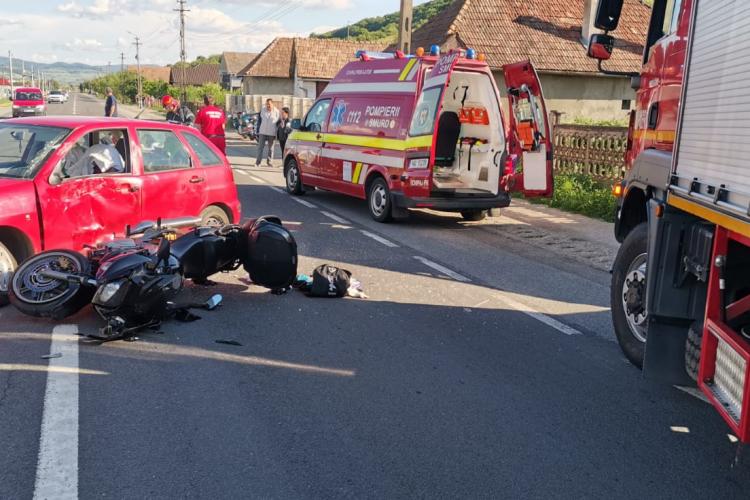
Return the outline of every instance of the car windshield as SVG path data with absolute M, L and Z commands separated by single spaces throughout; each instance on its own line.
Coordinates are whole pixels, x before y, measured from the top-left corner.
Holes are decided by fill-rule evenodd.
M 42 100 L 42 96 L 41 93 L 35 92 L 17 92 L 16 95 L 15 99 L 18 100 L 22 101 L 29 100 Z
M 0 124 L 0 177 L 25 178 L 32 178 L 50 155 L 63 141 L 72 130 L 65 128 L 41 126 Z

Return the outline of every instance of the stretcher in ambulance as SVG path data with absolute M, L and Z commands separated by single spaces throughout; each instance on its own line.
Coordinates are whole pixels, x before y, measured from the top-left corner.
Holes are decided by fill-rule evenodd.
M 406 56 L 400 53 L 358 53 L 358 60 L 347 64 L 329 84 L 302 121 L 296 123 L 284 153 L 284 172 L 287 190 L 291 195 L 299 195 L 312 188 L 334 191 L 366 200 L 371 217 L 382 222 L 407 216 L 411 207 L 461 213 L 466 220 L 482 220 L 489 210 L 509 206 L 511 192 L 522 192 L 528 196 L 550 196 L 553 191 L 551 130 L 538 77 L 529 61 L 504 66 L 509 106 L 508 118 L 504 120 L 498 89 L 488 64 L 472 50 L 452 51 L 441 56 L 435 48 L 429 55 Z

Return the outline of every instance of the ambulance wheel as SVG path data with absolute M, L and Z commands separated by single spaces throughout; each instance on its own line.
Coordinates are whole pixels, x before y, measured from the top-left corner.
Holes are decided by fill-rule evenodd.
M 392 204 L 389 189 L 385 180 L 381 177 L 377 177 L 369 184 L 368 191 L 368 205 L 371 217 L 378 222 L 389 222 L 392 218 Z
M 289 194 L 296 195 L 300 195 L 304 194 L 304 190 L 301 179 L 299 168 L 295 159 L 292 158 L 287 161 L 285 168 L 286 189 Z
M 465 210 L 460 212 L 463 218 L 468 221 L 480 221 L 485 219 L 487 215 L 487 210 Z
M 642 368 L 645 350 L 647 331 L 646 278 L 648 233 L 648 223 L 641 223 L 630 232 L 623 242 L 616 257 L 613 268 L 611 287 L 611 303 L 613 327 L 620 347 L 627 359 L 637 367 Z
M 701 355 L 703 331 L 703 323 L 696 321 L 691 324 L 689 329 L 685 347 L 685 364 L 687 373 L 693 380 L 697 382 Z

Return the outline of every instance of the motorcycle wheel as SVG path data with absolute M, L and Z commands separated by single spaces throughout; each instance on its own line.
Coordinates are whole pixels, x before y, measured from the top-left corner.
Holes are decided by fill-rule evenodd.
M 91 268 L 89 261 L 81 253 L 64 250 L 55 250 L 38 254 L 24 261 L 18 268 L 13 276 L 9 290 L 9 298 L 12 305 L 24 314 L 35 317 L 58 319 L 69 317 L 79 311 L 91 301 L 95 292 L 94 288 L 66 281 L 48 278 L 41 275 L 41 271 L 49 269 L 61 272 L 86 275 L 90 274 Z

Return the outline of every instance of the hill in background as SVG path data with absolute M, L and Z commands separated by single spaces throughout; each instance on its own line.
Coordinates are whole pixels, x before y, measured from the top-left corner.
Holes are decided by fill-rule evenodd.
M 57 62 L 47 64 L 13 58 L 13 65 L 14 77 L 20 78 L 22 63 L 25 68 L 28 80 L 33 66 L 36 79 L 38 69 L 45 74 L 47 79 L 70 85 L 77 84 L 88 79 L 94 78 L 107 72 L 107 67 L 86 65 L 81 63 L 71 63 Z M 4 74 L 7 78 L 8 74 L 9 62 L 7 57 L 0 57 L 0 66 Z M 112 65 L 111 71 L 119 71 L 119 66 Z
M 385 39 L 394 41 L 398 38 L 399 24 L 399 11 L 382 16 L 367 18 L 345 27 L 321 34 L 311 34 L 311 38 L 342 39 L 347 39 L 347 28 L 350 40 L 369 41 Z M 451 4 L 453 0 L 432 0 L 414 8 L 413 25 L 413 31 L 424 25 L 431 18 Z

